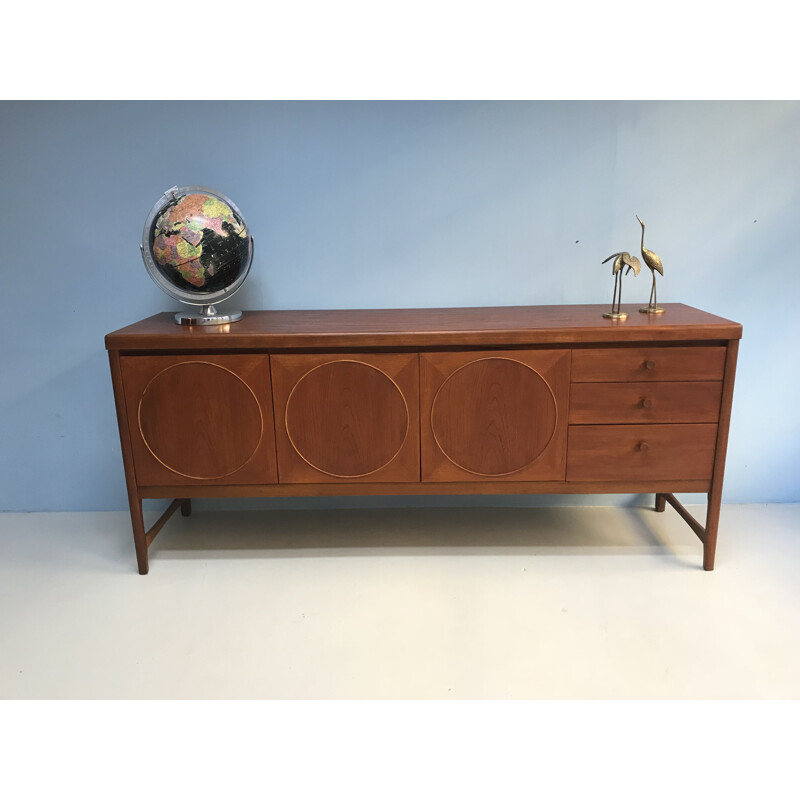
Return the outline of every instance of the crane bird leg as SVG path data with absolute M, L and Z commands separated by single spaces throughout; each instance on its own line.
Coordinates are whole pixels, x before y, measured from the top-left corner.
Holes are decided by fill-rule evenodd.
M 611 310 L 603 313 L 602 316 L 605 318 L 610 318 L 616 320 L 622 320 L 626 319 L 628 315 L 620 311 L 621 299 L 622 277 L 622 271 L 620 270 L 615 275 L 614 292 L 612 298 L 612 303 Z

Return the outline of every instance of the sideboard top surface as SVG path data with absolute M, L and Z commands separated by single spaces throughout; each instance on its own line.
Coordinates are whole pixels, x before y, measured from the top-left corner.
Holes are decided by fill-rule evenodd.
M 742 328 L 740 324 L 686 305 L 665 303 L 666 314 L 655 316 L 638 313 L 639 305 L 622 306 L 629 315 L 627 320 L 618 321 L 602 318 L 607 305 L 513 306 L 467 308 L 244 311 L 243 319 L 233 324 L 214 326 L 178 326 L 171 312 L 161 313 L 108 334 L 105 343 L 108 350 L 186 350 L 207 351 L 237 349 L 279 350 L 283 349 L 400 347 L 519 346 L 543 344 L 606 343 L 677 341 L 718 341 L 741 338 Z

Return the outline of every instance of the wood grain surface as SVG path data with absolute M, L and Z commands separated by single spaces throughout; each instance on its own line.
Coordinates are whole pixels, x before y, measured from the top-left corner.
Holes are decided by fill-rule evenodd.
M 704 381 L 723 379 L 726 350 L 724 346 L 712 347 L 630 347 L 581 349 L 574 352 L 572 371 L 572 382 Z
M 419 480 L 419 437 L 418 356 L 414 354 L 368 354 L 341 356 L 303 355 L 273 355 L 272 368 L 275 397 L 275 425 L 280 479 L 281 483 L 368 480 L 388 481 Z
M 452 353 L 425 353 L 420 355 L 422 470 L 423 480 L 435 481 L 502 479 L 554 480 L 564 477 L 570 353 L 562 350 L 512 351 L 501 354 L 486 352 Z
M 242 483 L 276 482 L 277 478 L 275 459 L 268 357 L 252 355 L 196 356 L 149 356 L 120 358 L 137 480 L 142 483 L 191 483 L 197 481 L 224 481 Z
M 574 383 L 571 387 L 569 423 L 574 424 L 653 423 L 689 423 L 718 422 L 722 387 L 722 381 L 693 381 L 689 382 Z
M 569 427 L 567 481 L 680 480 L 710 480 L 712 473 L 717 433 L 717 426 L 713 424 L 668 424 L 664 425 L 582 425 Z
M 710 480 L 676 480 L 660 481 L 636 479 L 630 480 L 578 482 L 552 481 L 500 481 L 496 480 L 426 483 L 419 482 L 373 483 L 367 481 L 312 483 L 216 486 L 212 485 L 180 486 L 140 486 L 141 496 L 147 498 L 171 498 L 178 494 L 188 497 L 244 498 L 253 497 L 390 496 L 445 495 L 566 494 L 649 493 L 666 492 L 668 487 L 677 492 L 708 492 Z
M 728 343 L 726 357 L 722 393 L 720 418 L 717 433 L 717 438 L 711 488 L 709 493 L 705 531 L 703 568 L 708 571 L 714 570 L 717 537 L 729 431 L 731 418 L 735 377 L 738 359 L 739 341 L 734 339 Z
M 742 337 L 740 324 L 682 304 L 663 304 L 666 314 L 655 316 L 638 313 L 638 305 L 622 306 L 630 315 L 623 322 L 602 318 L 607 305 L 539 306 L 508 306 L 477 308 L 273 311 L 246 311 L 239 322 L 217 326 L 178 326 L 170 313 L 162 313 L 108 334 L 106 344 L 107 349 L 205 351 L 240 349 L 282 350 L 390 347 L 403 348 L 520 346 L 547 343 L 588 343 L 651 341 L 655 342 L 721 340 Z
M 128 402 L 122 375 L 121 359 L 118 351 L 112 351 L 108 353 L 119 432 L 121 449 L 135 550 L 139 573 L 143 575 L 149 572 L 148 545 L 144 523 L 140 490 L 136 481 L 136 469 L 132 444 L 132 439 L 127 408 Z

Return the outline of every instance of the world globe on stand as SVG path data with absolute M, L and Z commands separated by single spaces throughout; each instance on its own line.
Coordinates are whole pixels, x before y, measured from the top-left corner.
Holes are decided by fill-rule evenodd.
M 253 260 L 254 242 L 241 213 L 231 199 L 216 191 L 200 185 L 169 189 L 152 208 L 145 223 L 141 248 L 144 263 L 153 280 L 170 296 L 185 303 L 202 306 L 200 313 L 180 312 L 174 316 L 179 324 L 218 324 L 236 321 L 242 317 L 241 311 L 218 314 L 213 305 L 231 296 L 244 282 Z

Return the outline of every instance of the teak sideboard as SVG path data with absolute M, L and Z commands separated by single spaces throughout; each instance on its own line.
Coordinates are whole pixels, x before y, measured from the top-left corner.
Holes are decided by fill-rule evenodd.
M 389 310 L 250 311 L 238 322 L 222 326 L 181 327 L 163 312 L 106 336 L 139 573 L 148 573 L 148 547 L 174 510 L 190 514 L 192 497 L 545 493 L 655 493 L 655 511 L 670 503 L 703 541 L 703 568 L 713 570 L 736 362 L 742 325 L 681 304 L 665 304 L 666 314 L 650 317 L 631 305 L 627 321 L 603 319 L 600 305 Z M 673 496 L 678 492 L 708 493 L 706 522 L 702 526 Z M 142 513 L 143 498 L 176 498 L 148 531 Z

